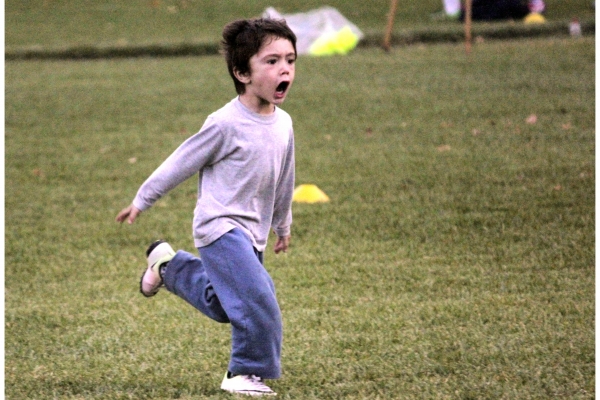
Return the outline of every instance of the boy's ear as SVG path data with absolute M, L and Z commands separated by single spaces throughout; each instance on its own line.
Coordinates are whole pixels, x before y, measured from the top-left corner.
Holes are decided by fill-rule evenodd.
M 234 67 L 233 72 L 235 76 L 238 80 L 239 81 L 244 84 L 249 84 L 251 81 L 250 76 L 250 72 L 244 73 L 245 74 L 241 73 L 240 72 L 236 67 L 235 69 Z

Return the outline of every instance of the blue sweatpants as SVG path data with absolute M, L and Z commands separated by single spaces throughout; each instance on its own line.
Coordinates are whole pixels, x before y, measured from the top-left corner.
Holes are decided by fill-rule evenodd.
M 181 297 L 208 317 L 223 323 L 232 323 L 232 350 L 228 370 L 236 375 L 247 375 L 252 374 L 267 379 L 279 378 L 281 373 L 280 361 L 282 337 L 282 320 L 273 282 L 263 265 L 263 254 L 255 249 L 246 234 L 239 229 L 233 229 L 208 246 L 199 248 L 200 258 L 184 251 L 178 251 L 175 256 L 169 263 L 163 278 L 166 289 Z

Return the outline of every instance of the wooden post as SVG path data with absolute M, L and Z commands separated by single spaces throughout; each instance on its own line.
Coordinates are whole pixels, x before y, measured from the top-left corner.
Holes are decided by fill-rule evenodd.
M 465 17 L 465 46 L 466 54 L 470 56 L 472 44 L 472 0 L 466 0 Z
M 390 7 L 386 29 L 384 38 L 383 47 L 386 52 L 390 51 L 392 33 L 397 7 L 397 0 L 391 0 Z

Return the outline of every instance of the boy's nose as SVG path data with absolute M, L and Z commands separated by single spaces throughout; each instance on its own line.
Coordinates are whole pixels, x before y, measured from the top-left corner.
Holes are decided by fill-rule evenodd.
M 282 68 L 282 73 L 287 74 L 289 74 L 293 69 L 293 65 L 291 65 L 287 63 L 285 63 Z
M 281 72 L 284 73 L 289 73 L 289 66 L 286 64 L 284 64 L 281 69 Z

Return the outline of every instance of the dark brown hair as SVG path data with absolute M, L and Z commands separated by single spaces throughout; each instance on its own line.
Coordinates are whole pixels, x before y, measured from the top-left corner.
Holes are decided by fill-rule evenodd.
M 225 56 L 228 70 L 234 82 L 237 94 L 243 94 L 245 91 L 245 85 L 236 78 L 234 74 L 234 69 L 242 74 L 246 74 L 250 72 L 250 58 L 259 52 L 260 48 L 264 45 L 266 40 L 277 38 L 287 39 L 291 42 L 296 54 L 296 36 L 288 26 L 284 20 L 266 19 L 255 19 L 237 20 L 226 25 L 223 31 L 222 52 Z

